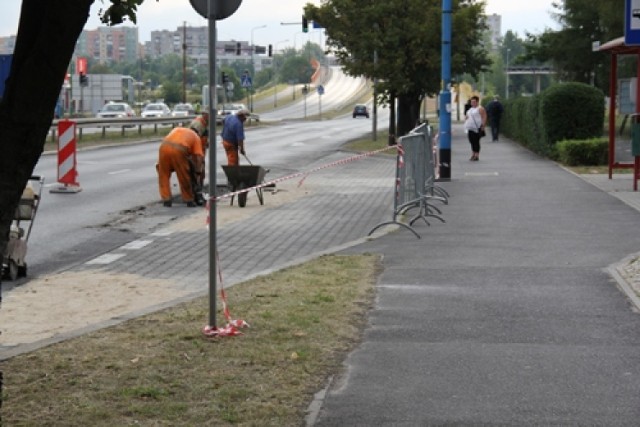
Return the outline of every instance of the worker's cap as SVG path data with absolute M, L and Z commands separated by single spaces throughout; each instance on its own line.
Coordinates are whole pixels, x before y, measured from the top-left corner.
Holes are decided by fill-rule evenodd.
M 249 117 L 251 113 L 250 112 L 248 109 L 239 109 L 241 110 L 237 111 L 236 115 L 241 115 L 245 117 Z
M 206 130 L 205 126 L 201 121 L 197 120 L 193 120 L 189 125 L 190 129 L 194 130 L 199 136 L 203 136 Z

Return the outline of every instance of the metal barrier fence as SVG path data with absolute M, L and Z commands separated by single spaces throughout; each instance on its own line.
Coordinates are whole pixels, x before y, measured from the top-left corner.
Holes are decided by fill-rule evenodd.
M 412 226 L 419 218 L 429 225 L 428 217 L 436 218 L 442 222 L 447 222 L 441 217 L 442 211 L 433 204 L 433 200 L 448 205 L 449 194 L 443 189 L 436 185 L 437 171 L 433 143 L 433 130 L 426 123 L 412 130 L 409 134 L 400 138 L 398 143 L 395 191 L 393 216 L 391 220 L 378 224 L 370 231 L 369 235 L 382 226 L 394 224 L 409 229 L 417 238 L 421 238 Z M 413 216 L 407 223 L 398 221 L 399 216 L 407 214 L 414 209 L 418 209 L 418 213 Z

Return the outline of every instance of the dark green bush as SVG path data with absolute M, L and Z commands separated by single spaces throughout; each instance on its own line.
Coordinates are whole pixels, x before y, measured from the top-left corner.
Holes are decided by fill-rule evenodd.
M 599 89 L 582 83 L 563 83 L 550 87 L 542 93 L 541 113 L 544 126 L 544 135 L 547 143 L 552 146 L 558 141 L 566 139 L 584 139 L 602 136 L 604 123 L 603 119 L 605 110 L 604 95 Z
M 502 129 L 505 135 L 538 153 L 545 156 L 553 155 L 555 142 L 567 139 L 585 139 L 602 137 L 603 131 L 605 106 L 604 101 L 604 94 L 598 89 L 582 83 L 561 83 L 550 87 L 541 93 L 531 97 L 522 97 L 506 100 L 503 118 Z
M 593 138 L 584 140 L 563 140 L 556 143 L 554 149 L 554 158 L 563 164 L 570 166 L 591 166 L 606 165 L 608 160 L 608 146 L 609 142 L 607 138 Z

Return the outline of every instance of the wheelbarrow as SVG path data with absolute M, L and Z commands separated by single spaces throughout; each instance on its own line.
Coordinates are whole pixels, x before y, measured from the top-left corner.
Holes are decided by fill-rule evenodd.
M 222 165 L 223 170 L 226 175 L 230 192 L 235 192 L 254 187 L 262 183 L 267 170 L 258 165 L 238 165 L 236 166 Z M 238 205 L 241 207 L 245 207 L 248 193 L 248 190 L 239 194 L 238 195 Z M 255 190 L 261 205 L 264 205 L 263 193 L 262 188 L 258 186 Z M 232 206 L 234 197 L 232 196 L 231 201 Z
M 27 245 L 40 203 L 42 191 L 44 184 L 44 177 L 38 176 L 31 176 L 26 187 L 23 192 L 18 206 L 15 211 L 14 217 L 10 227 L 9 240 L 4 254 L 2 258 L 2 277 L 9 280 L 15 280 L 19 277 L 25 277 L 27 274 L 27 264 L 25 260 L 27 252 Z

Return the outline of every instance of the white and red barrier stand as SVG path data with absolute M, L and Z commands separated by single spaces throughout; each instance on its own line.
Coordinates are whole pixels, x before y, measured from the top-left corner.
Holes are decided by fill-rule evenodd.
M 49 192 L 56 193 L 76 193 L 82 190 L 77 180 L 78 173 L 76 168 L 77 164 L 76 159 L 76 123 L 69 120 L 61 120 L 58 125 L 58 182 L 60 186 L 51 188 Z

